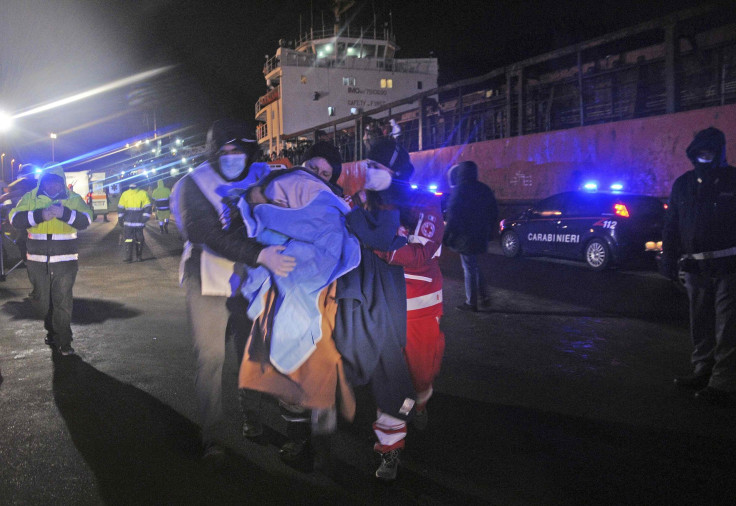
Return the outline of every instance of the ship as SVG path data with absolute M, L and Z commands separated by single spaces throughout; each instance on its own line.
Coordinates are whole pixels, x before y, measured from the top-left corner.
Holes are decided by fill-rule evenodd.
M 293 41 L 280 40 L 275 55 L 266 58 L 263 71 L 268 91 L 255 103 L 255 118 L 257 122 L 257 139 L 262 151 L 273 161 L 289 158 L 293 160 L 308 145 L 321 138 L 339 144 L 337 136 L 359 139 L 354 133 L 360 130 L 360 122 L 366 112 L 411 96 L 419 92 L 437 88 L 438 62 L 436 58 L 395 58 L 399 47 L 389 23 L 379 28 L 374 18 L 372 26 L 357 28 L 341 21 L 341 17 L 355 2 L 333 0 L 332 5 L 335 22 L 331 29 L 315 30 L 313 26 Z M 406 104 L 380 113 L 372 118 L 386 120 L 405 111 L 416 109 L 416 104 Z M 346 122 L 335 126 L 331 131 L 299 135 L 318 126 L 339 118 L 347 118 Z

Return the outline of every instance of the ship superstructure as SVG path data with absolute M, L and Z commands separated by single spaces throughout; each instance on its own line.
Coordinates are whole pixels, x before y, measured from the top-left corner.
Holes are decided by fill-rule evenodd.
M 341 117 L 355 115 L 410 96 L 419 92 L 437 87 L 438 64 L 436 58 L 396 59 L 395 54 L 399 48 L 389 28 L 365 30 L 339 25 L 339 2 L 335 2 L 336 24 L 331 30 L 311 30 L 290 44 L 282 40 L 274 56 L 267 59 L 263 70 L 269 91 L 259 98 L 255 106 L 255 117 L 258 122 L 258 140 L 262 150 L 272 156 L 280 154 L 293 143 L 293 138 L 287 142 L 284 137 Z M 392 110 L 392 114 L 416 108 L 416 104 L 408 104 Z M 383 112 L 378 118 L 387 116 L 389 112 Z M 346 123 L 344 127 L 351 128 L 352 124 Z

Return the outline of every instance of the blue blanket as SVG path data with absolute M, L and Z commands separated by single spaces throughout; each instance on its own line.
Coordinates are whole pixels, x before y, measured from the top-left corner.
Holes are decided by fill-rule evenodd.
M 239 205 L 243 216 L 252 216 L 255 225 L 251 233 L 261 242 L 267 244 L 282 244 L 287 247 L 282 253 L 296 258 L 296 268 L 286 277 L 275 276 L 262 266 L 249 270 L 248 277 L 240 290 L 250 302 L 247 315 L 254 320 L 263 312 L 263 295 L 273 286 L 276 290 L 276 311 L 271 330 L 270 360 L 273 366 L 282 373 L 289 374 L 302 365 L 316 348 L 316 344 L 321 338 L 321 315 L 317 303 L 321 290 L 360 263 L 360 243 L 347 229 L 345 223 L 344 206 L 335 195 L 328 191 L 323 191 L 303 208 L 294 209 L 265 204 L 257 205 L 252 213 L 243 199 Z

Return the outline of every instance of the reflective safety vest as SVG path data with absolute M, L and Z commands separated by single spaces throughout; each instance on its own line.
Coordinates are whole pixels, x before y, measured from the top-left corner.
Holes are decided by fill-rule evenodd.
M 169 211 L 169 201 L 171 193 L 171 190 L 164 186 L 162 181 L 159 181 L 157 188 L 153 191 L 152 196 L 154 200 L 154 204 L 157 211 Z
M 123 221 L 125 227 L 131 227 L 142 228 L 151 216 L 151 202 L 146 192 L 140 189 L 135 188 L 131 188 L 122 193 L 118 203 L 118 218 Z
M 26 229 L 28 234 L 26 260 L 35 262 L 52 263 L 78 260 L 77 231 L 87 228 L 91 222 L 91 211 L 84 202 L 81 196 L 71 191 L 67 191 L 67 197 L 53 201 L 47 195 L 38 195 L 38 187 L 23 196 L 18 204 L 10 213 L 10 217 L 13 227 L 19 230 Z M 53 218 L 47 221 L 43 221 L 43 210 L 55 202 L 60 202 L 64 207 L 62 218 Z

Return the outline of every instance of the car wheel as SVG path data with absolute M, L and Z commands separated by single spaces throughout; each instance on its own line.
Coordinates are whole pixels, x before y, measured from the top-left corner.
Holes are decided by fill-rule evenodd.
M 520 255 L 521 251 L 520 241 L 519 237 L 515 232 L 511 231 L 507 231 L 502 234 L 500 242 L 503 254 L 507 257 L 516 257 Z
M 611 259 L 610 249 L 604 241 L 600 239 L 592 239 L 587 245 L 585 249 L 585 260 L 589 267 L 597 271 L 604 270 L 609 266 Z

